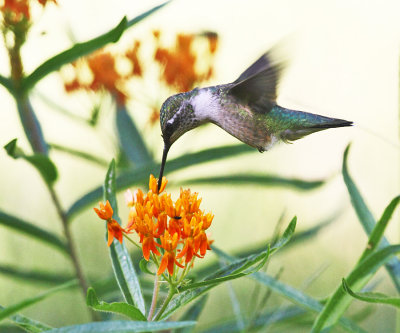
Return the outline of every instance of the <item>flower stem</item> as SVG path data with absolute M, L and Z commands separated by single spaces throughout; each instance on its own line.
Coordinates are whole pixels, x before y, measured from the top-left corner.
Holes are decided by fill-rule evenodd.
M 154 320 L 156 321 L 160 319 L 161 316 L 165 310 L 167 306 L 175 294 L 176 292 L 176 290 L 174 286 L 170 285 L 170 286 L 169 292 L 161 308 L 157 314 Z
M 159 275 L 156 274 L 155 277 L 154 281 L 154 285 L 152 299 L 151 305 L 148 316 L 148 321 L 152 321 L 152 318 L 156 307 L 159 290 L 160 285 L 159 284 Z
M 139 245 L 128 236 L 124 233 L 123 232 L 123 236 L 129 241 L 133 244 L 140 249 L 141 249 L 141 246 Z

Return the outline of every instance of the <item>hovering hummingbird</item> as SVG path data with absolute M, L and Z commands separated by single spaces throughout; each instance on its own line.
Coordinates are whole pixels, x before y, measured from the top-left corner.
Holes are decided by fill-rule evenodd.
M 340 119 L 331 118 L 306 112 L 288 109 L 280 106 L 276 103 L 278 85 L 282 72 L 283 64 L 272 64 L 272 50 L 263 55 L 241 74 L 238 79 L 231 83 L 201 88 L 197 88 L 185 93 L 181 93 L 171 96 L 163 103 L 160 113 L 160 122 L 164 144 L 159 180 L 160 186 L 168 152 L 172 144 L 186 132 L 208 122 L 214 123 L 239 140 L 257 149 L 261 152 L 268 150 L 275 144 L 281 141 L 288 143 L 299 139 L 309 134 L 330 128 L 352 126 L 352 122 Z

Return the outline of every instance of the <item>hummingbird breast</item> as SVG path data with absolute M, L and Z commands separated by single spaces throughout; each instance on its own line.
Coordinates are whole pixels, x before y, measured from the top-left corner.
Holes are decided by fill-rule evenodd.
M 230 98 L 224 99 L 222 98 L 220 102 L 221 106 L 220 110 L 211 121 L 241 141 L 253 147 L 257 148 L 260 152 L 268 150 L 279 140 L 274 134 L 269 131 L 265 120 L 265 116 L 253 112 L 249 106 L 237 103 Z

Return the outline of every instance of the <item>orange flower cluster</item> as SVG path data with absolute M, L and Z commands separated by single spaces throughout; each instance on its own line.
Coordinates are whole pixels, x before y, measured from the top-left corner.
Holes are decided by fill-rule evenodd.
M 142 76 L 142 70 L 137 57 L 137 53 L 140 46 L 140 42 L 136 42 L 133 48 L 129 50 L 123 55 L 114 55 L 109 52 L 103 51 L 99 51 L 88 57 L 72 63 L 75 73 L 75 78 L 71 81 L 64 84 L 65 90 L 68 92 L 72 92 L 78 90 L 84 90 L 98 92 L 103 90 L 107 91 L 116 99 L 117 103 L 121 105 L 125 104 L 128 97 L 128 95 L 124 90 L 124 86 L 127 80 L 128 80 L 134 76 Z M 117 58 L 124 58 L 130 61 L 132 65 L 132 69 L 130 73 L 124 75 L 118 72 L 116 65 Z M 79 78 L 78 73 L 82 65 L 88 67 L 93 77 L 91 82 L 82 82 Z
M 29 0 L 4 0 L 4 4 L 0 8 L 1 11 L 7 15 L 8 15 L 11 22 L 16 23 L 20 22 L 23 19 L 30 20 L 30 7 Z M 40 4 L 44 7 L 48 2 L 52 2 L 57 4 L 56 0 L 37 0 L 39 4 Z
M 151 74 L 156 71 L 150 70 L 145 72 L 144 69 L 155 65 L 159 74 L 156 78 L 169 89 L 171 93 L 182 92 L 190 90 L 213 75 L 213 63 L 218 44 L 218 34 L 211 32 L 200 34 L 178 34 L 172 47 L 162 47 L 160 31 L 156 30 L 153 34 L 155 42 L 154 55 L 154 62 L 150 65 L 140 57 L 141 42 L 136 40 L 131 48 L 121 53 L 112 53 L 104 50 L 96 52 L 92 55 L 72 63 L 74 77 L 64 83 L 65 91 L 70 92 L 81 90 L 98 92 L 103 91 L 109 92 L 121 106 L 131 97 L 126 88 L 127 81 L 134 77 L 141 78 L 147 73 Z M 157 96 L 153 105 L 149 105 L 151 112 L 149 122 L 152 126 L 159 121 L 159 100 L 169 96 Z M 129 73 L 122 74 L 116 69 L 118 60 L 128 60 L 132 66 Z M 82 66 L 87 67 L 92 75 L 92 80 L 82 80 L 79 75 L 82 70 Z M 204 47 L 196 47 L 201 45 L 202 41 Z
M 169 274 L 173 275 L 175 265 L 182 268 L 192 265 L 195 257 L 203 258 L 210 247 L 211 242 L 206 235 L 206 231 L 210 226 L 214 217 L 211 213 L 205 214 L 200 209 L 201 200 L 197 193 L 193 193 L 189 190 L 181 190 L 179 198 L 173 203 L 170 194 L 159 194 L 164 191 L 167 181 L 163 176 L 160 192 L 158 192 L 157 181 L 151 174 L 149 184 L 149 191 L 146 195 L 139 189 L 133 194 L 129 189 L 126 193 L 126 200 L 130 210 L 128 226 L 124 229 L 112 220 L 112 210 L 100 203 L 100 210 L 94 208 L 99 217 L 108 221 L 109 246 L 115 236 L 121 242 L 123 233 L 127 234 L 135 231 L 139 236 L 144 258 L 149 261 L 151 253 L 157 256 L 163 255 L 157 272 L 158 276 L 167 269 Z

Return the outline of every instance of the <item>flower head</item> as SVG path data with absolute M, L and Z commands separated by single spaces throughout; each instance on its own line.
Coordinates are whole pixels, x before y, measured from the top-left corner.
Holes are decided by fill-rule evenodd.
M 210 250 L 210 242 L 205 232 L 210 227 L 213 217 L 211 213 L 205 214 L 200 209 L 201 198 L 198 198 L 198 193 L 181 189 L 179 198 L 174 202 L 169 194 L 163 192 L 167 184 L 167 179 L 163 177 L 159 193 L 158 191 L 157 180 L 153 175 L 150 175 L 149 182 L 149 192 L 144 196 L 140 190 L 141 195 L 136 195 L 137 199 L 129 190 L 126 195 L 128 205 L 132 207 L 127 228 L 127 232 L 131 232 L 135 231 L 139 236 L 144 258 L 149 261 L 151 252 L 157 256 L 161 255 L 159 248 L 163 251 L 161 262 L 158 269 L 157 274 L 163 274 L 166 269 L 171 276 L 176 266 L 182 268 L 193 262 L 195 256 L 200 258 L 204 257 L 206 250 Z M 180 258 L 184 265 L 179 261 Z
M 168 181 L 164 176 L 161 182 L 160 191 L 158 191 L 158 180 L 151 174 L 149 180 L 149 190 L 146 195 L 139 189 L 134 192 L 127 190 L 125 194 L 126 203 L 130 209 L 127 227 L 123 229 L 113 217 L 113 210 L 109 202 L 99 204 L 100 208 L 93 208 L 98 216 L 107 222 L 108 236 L 108 245 L 110 246 L 114 238 L 122 243 L 124 233 L 129 238 L 128 234 L 136 233 L 139 237 L 139 242 L 142 248 L 143 256 L 147 261 L 152 260 L 158 265 L 157 275 L 165 274 L 166 270 L 171 277 L 176 267 L 184 269 L 182 276 L 188 273 L 188 268 L 192 267 L 195 257 L 203 258 L 210 247 L 211 242 L 205 231 L 210 227 L 214 216 L 210 213 L 205 214 L 200 208 L 201 200 L 196 192 L 181 189 L 179 197 L 176 201 L 173 201 L 170 194 L 164 192 Z M 160 263 L 157 257 L 162 256 Z

